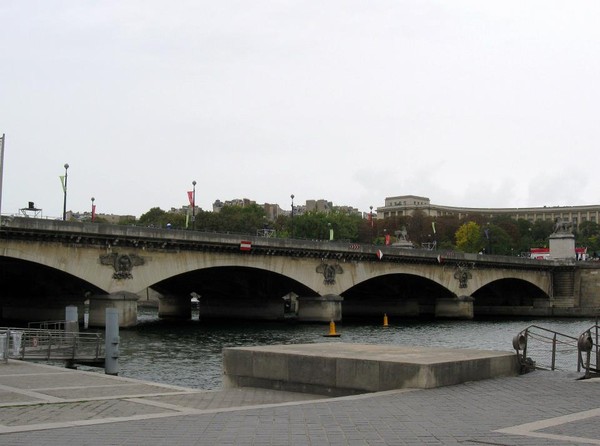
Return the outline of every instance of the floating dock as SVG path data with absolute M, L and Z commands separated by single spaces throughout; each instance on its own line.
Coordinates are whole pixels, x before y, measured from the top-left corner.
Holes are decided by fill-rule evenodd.
M 519 368 L 516 353 L 483 350 L 343 343 L 317 343 L 307 344 L 225 348 L 223 354 L 224 387 L 255 387 L 334 396 L 340 396 L 407 388 L 432 388 L 491 378 L 519 375 Z

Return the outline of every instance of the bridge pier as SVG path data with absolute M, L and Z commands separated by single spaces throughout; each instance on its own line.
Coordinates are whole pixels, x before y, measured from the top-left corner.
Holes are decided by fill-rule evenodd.
M 163 319 L 182 320 L 190 320 L 192 315 L 191 306 L 191 298 L 189 295 L 185 296 L 167 295 L 160 295 L 159 297 L 158 314 L 159 318 Z
M 137 301 L 139 297 L 137 294 L 122 291 L 106 295 L 94 295 L 89 298 L 89 327 L 105 327 L 106 321 L 106 308 L 114 308 L 118 310 L 119 327 L 129 327 L 137 325 Z
M 300 297 L 298 299 L 299 306 L 298 309 L 298 321 L 305 322 L 321 322 L 340 321 L 342 318 L 342 305 L 343 297 L 329 294 L 331 295 L 320 296 Z
M 470 296 L 459 296 L 461 297 L 447 298 L 440 298 L 436 299 L 435 310 L 435 317 L 438 318 L 461 319 L 473 319 L 474 315 L 473 304 L 474 299 Z

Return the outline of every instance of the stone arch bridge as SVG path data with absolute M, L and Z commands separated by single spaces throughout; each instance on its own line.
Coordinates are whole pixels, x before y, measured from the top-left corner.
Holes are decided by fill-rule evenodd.
M 2 290 L 0 301 L 2 319 L 23 321 L 61 319 L 66 305 L 89 305 L 90 325 L 103 325 L 105 307 L 119 308 L 121 326 L 135 325 L 137 318 L 137 301 L 151 289 L 159 293 L 159 313 L 160 317 L 189 318 L 191 314 L 190 298 L 198 297 L 201 318 L 238 318 L 276 320 L 292 317 L 302 321 L 323 321 L 358 318 L 381 317 L 385 314 L 401 317 L 420 317 L 471 318 L 475 315 L 546 316 L 589 316 L 597 314 L 596 297 L 600 284 L 598 263 L 567 261 L 542 261 L 513 257 L 480 255 L 438 251 L 412 250 L 350 243 L 280 239 L 176 230 L 158 229 L 11 217 L 2 219 L 0 234 L 0 275 Z

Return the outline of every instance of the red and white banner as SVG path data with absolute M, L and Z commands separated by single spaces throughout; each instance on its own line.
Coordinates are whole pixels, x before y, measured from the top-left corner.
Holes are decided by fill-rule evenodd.
M 243 251 L 250 251 L 251 249 L 251 242 L 249 241 L 241 241 L 240 244 L 240 250 Z
M 381 250 L 378 250 L 376 254 L 379 260 L 381 260 L 383 256 L 383 254 Z
M 188 191 L 187 194 L 188 194 L 188 198 L 190 206 L 194 206 L 194 192 L 192 191 Z
M 92 205 L 91 221 L 93 222 L 95 220 L 96 210 L 96 205 Z

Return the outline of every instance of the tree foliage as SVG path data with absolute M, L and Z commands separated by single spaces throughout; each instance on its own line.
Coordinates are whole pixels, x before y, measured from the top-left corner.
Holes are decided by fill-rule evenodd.
M 483 243 L 480 224 L 479 225 L 473 221 L 470 221 L 461 225 L 456 232 L 455 236 L 457 249 L 465 252 L 472 253 L 478 252 L 483 248 Z
M 435 247 L 439 250 L 459 250 L 473 253 L 481 251 L 498 255 L 519 255 L 527 253 L 534 247 L 548 247 L 548 238 L 554 230 L 554 222 L 548 220 L 532 223 L 523 219 L 515 220 L 507 216 L 488 218 L 480 213 L 460 220 L 456 215 L 431 217 L 422 212 L 416 212 L 410 216 L 395 216 L 384 219 L 370 219 L 337 210 L 328 213 L 318 212 L 308 212 L 303 214 L 281 215 L 274 221 L 267 220 L 264 210 L 261 206 L 255 204 L 247 206 L 226 206 L 218 213 L 199 210 L 195 216 L 195 229 L 199 231 L 224 232 L 254 235 L 261 229 L 274 229 L 277 237 L 316 240 L 329 240 L 331 230 L 335 241 L 344 241 L 368 244 L 385 244 L 385 234 L 390 234 L 391 242 L 397 241 L 395 235 L 405 228 L 415 248 Z M 191 217 L 179 212 L 168 212 L 156 207 L 151 209 L 140 217 L 138 224 L 152 227 L 165 228 L 169 222 L 173 228 L 192 229 Z M 594 222 L 588 221 L 581 223 L 575 234 L 577 246 L 586 246 L 590 252 L 600 252 L 600 225 Z

